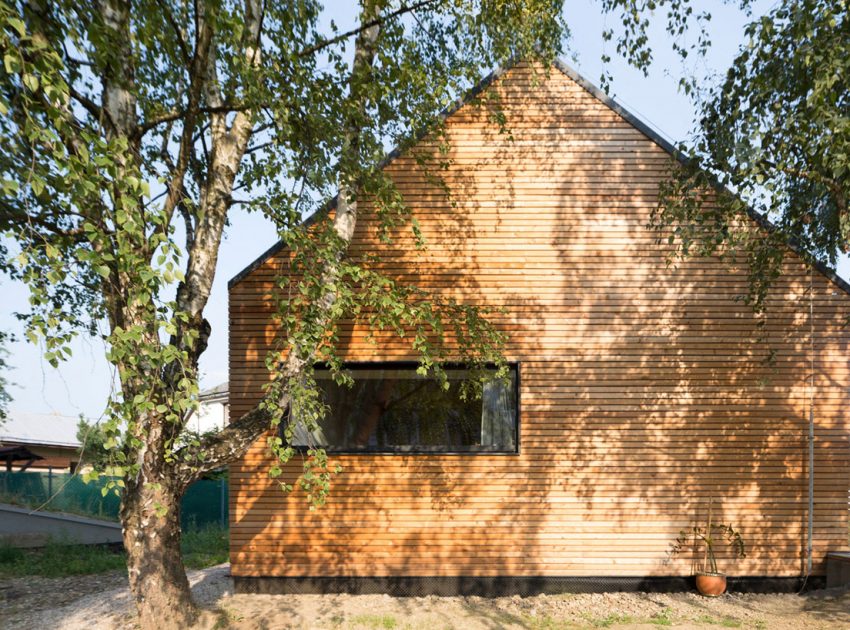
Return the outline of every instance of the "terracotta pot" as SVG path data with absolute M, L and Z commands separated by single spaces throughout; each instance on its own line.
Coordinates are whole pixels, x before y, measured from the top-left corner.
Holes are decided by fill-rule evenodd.
M 719 573 L 698 572 L 696 575 L 696 586 L 701 595 L 709 597 L 716 597 L 725 593 L 727 584 L 727 578 L 725 574 Z

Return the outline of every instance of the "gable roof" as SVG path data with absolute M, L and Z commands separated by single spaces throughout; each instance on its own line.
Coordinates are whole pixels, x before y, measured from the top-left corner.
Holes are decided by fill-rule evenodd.
M 620 116 L 649 139 L 681 163 L 686 164 L 688 160 L 685 155 L 644 121 L 624 107 L 563 60 L 556 58 L 552 64 L 555 68 L 571 79 L 596 99 Z M 499 78 L 516 65 L 517 60 L 508 65 L 498 68 L 485 77 L 462 97 L 441 112 L 438 118 L 443 122 L 462 107 L 471 102 Z M 279 240 L 228 281 L 228 289 L 232 288 L 270 258 L 287 246 L 283 241 Z M 813 267 L 845 292 L 850 294 L 850 283 L 838 276 L 834 270 L 820 260 L 813 260 Z M 336 206 L 336 196 L 304 219 L 303 225 L 308 226 L 323 216 Z M 765 216 L 746 206 L 749 217 L 764 229 L 772 232 L 778 228 Z M 397 146 L 384 159 L 378 168 L 384 168 L 401 154 L 401 149 Z M 793 238 L 787 240 L 788 246 L 801 257 L 806 258 L 805 252 Z M 430 130 L 426 129 L 414 135 L 413 142 L 415 143 L 424 138 Z M 715 181 L 716 188 L 722 191 L 732 194 L 727 188 Z

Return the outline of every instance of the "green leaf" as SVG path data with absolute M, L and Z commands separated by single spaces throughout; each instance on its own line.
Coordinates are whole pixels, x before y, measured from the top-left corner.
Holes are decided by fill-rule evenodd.
M 24 37 L 26 34 L 26 27 L 24 21 L 18 18 L 12 17 L 6 18 L 6 23 L 14 29 L 15 29 L 20 37 Z
M 18 56 L 12 52 L 7 52 L 4 56 L 4 67 L 8 75 L 14 75 L 20 68 L 20 60 Z
M 30 183 L 31 188 L 35 196 L 41 196 L 41 193 L 44 191 L 45 185 L 44 181 L 40 178 L 36 176 L 33 176 Z
M 22 80 L 24 84 L 30 91 L 35 92 L 39 89 L 39 80 L 37 76 L 29 73 L 23 74 Z

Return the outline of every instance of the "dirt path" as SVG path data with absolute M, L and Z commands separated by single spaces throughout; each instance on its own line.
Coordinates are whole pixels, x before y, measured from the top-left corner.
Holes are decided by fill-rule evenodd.
M 806 595 L 728 595 L 712 601 L 689 593 L 665 594 L 620 593 L 498 598 L 454 597 L 395 598 L 384 595 L 233 595 L 228 564 L 189 573 L 195 597 L 206 609 L 217 608 L 224 612 L 221 619 L 237 629 L 290 628 L 304 629 L 435 630 L 477 630 L 506 629 L 557 630 L 579 628 L 656 629 L 660 628 L 699 629 L 737 628 L 759 630 L 850 629 L 850 592 L 817 591 Z M 118 572 L 69 578 L 17 578 L 0 580 L 0 628 L 55 628 L 75 630 L 134 628 L 125 575 Z

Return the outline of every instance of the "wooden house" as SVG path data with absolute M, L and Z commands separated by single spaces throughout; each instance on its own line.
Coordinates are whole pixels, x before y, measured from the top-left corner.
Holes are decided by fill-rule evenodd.
M 715 518 L 737 526 L 748 545 L 745 559 L 720 558 L 739 588 L 793 588 L 824 575 L 826 552 L 847 547 L 850 464 L 847 411 L 850 400 L 848 285 L 825 267 L 810 270 L 790 248 L 781 275 L 771 290 L 764 324 L 739 297 L 747 292 L 746 266 L 708 257 L 668 265 L 669 248 L 648 226 L 660 184 L 674 160 L 670 144 L 565 65 L 549 71 L 522 62 L 485 80 L 474 95 L 497 95 L 509 130 L 501 133 L 486 105 L 465 101 L 448 113 L 445 123 L 452 166 L 443 174 L 453 199 L 424 175 L 410 154 L 396 155 L 386 166 L 419 221 L 427 246 L 418 252 L 408 232 L 400 231 L 389 246 L 378 244 L 368 200 L 362 200 L 351 257 L 381 247 L 383 271 L 434 293 L 501 309 L 492 319 L 506 332 L 512 382 L 488 392 L 474 406 L 444 413 L 452 403 L 410 385 L 415 356 L 407 340 L 387 336 L 369 344 L 363 326 L 346 326 L 340 348 L 354 369 L 355 387 L 348 392 L 325 388 L 332 410 L 319 437 L 342 467 L 326 506 L 311 512 L 300 490 L 285 495 L 268 475 L 271 459 L 264 437 L 230 471 L 231 570 L 239 590 L 315 591 L 340 590 L 403 593 L 518 593 L 568 589 L 677 588 L 692 571 L 691 555 L 667 556 L 678 531 L 698 523 L 712 501 Z M 278 244 L 230 282 L 230 400 L 234 419 L 258 401 L 268 376 L 263 363 L 274 335 L 273 278 L 287 269 L 287 251 Z M 416 146 L 419 151 L 437 151 L 437 142 L 427 136 Z M 293 481 L 302 470 L 297 457 L 284 473 Z M 814 427 L 813 468 L 809 466 L 809 422 Z

